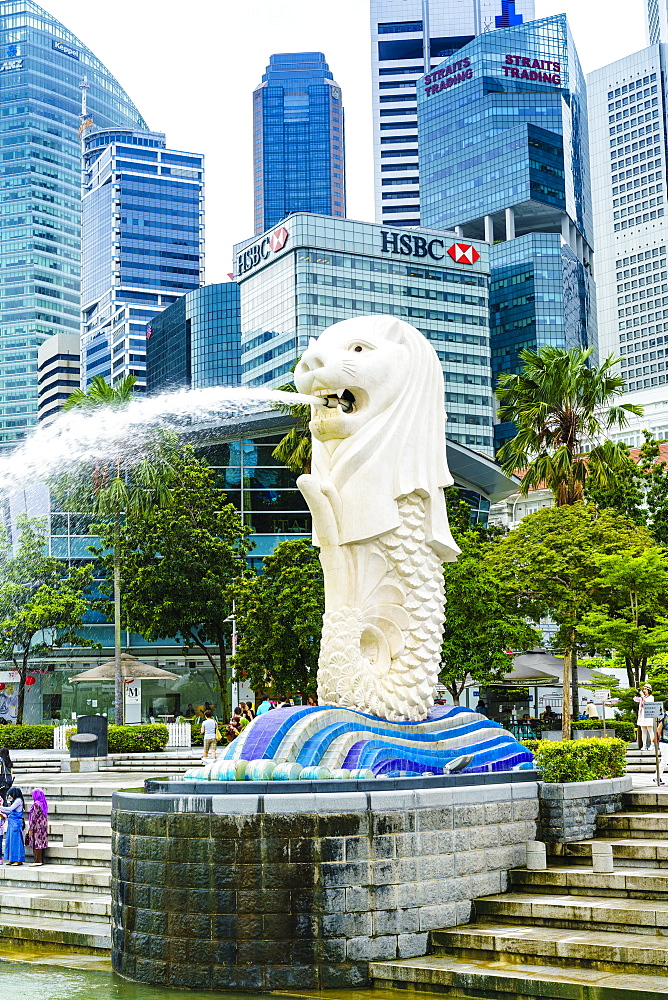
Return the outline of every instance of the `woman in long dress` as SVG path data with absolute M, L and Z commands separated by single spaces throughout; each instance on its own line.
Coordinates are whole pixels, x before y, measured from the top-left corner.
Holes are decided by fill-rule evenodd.
M 639 694 L 634 697 L 634 701 L 639 704 L 637 720 L 637 725 L 639 730 L 641 745 L 640 749 L 648 751 L 652 750 L 653 734 L 653 721 L 645 718 L 644 711 L 645 704 L 654 702 L 651 685 L 645 684 Z
M 23 823 L 24 803 L 22 791 L 16 787 L 12 787 L 7 794 L 7 806 L 0 806 L 0 811 L 7 816 L 7 825 L 4 849 L 4 862 L 9 865 L 19 865 L 25 862 L 25 850 L 23 838 Z
M 40 789 L 34 789 L 32 793 L 33 802 L 30 809 L 28 829 L 25 842 L 33 849 L 34 860 L 31 866 L 42 866 L 44 862 L 44 852 L 48 846 L 48 804 L 44 792 Z

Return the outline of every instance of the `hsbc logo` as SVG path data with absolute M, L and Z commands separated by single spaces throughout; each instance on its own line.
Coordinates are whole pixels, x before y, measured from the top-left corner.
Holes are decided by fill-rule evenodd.
M 283 249 L 289 239 L 289 233 L 285 226 L 281 226 L 271 234 L 264 237 L 259 241 L 238 254 L 236 272 L 237 276 L 244 274 L 256 267 L 261 262 L 268 259 L 271 255 Z
M 383 253 L 393 253 L 416 258 L 428 258 L 435 261 L 444 260 L 446 253 L 457 263 L 473 264 L 480 258 L 480 254 L 472 245 L 463 243 L 456 243 L 446 250 L 447 242 L 437 237 L 431 238 L 408 231 L 398 232 L 381 231 Z
M 447 253 L 456 263 L 460 263 L 472 265 L 480 258 L 480 254 L 473 245 L 464 243 L 455 243 L 447 249 Z

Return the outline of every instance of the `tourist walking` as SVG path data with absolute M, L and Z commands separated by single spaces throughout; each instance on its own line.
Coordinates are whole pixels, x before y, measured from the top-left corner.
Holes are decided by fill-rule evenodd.
M 6 804 L 6 794 L 11 787 L 13 782 L 12 772 L 13 766 L 8 748 L 2 747 L 0 750 L 0 800 L 3 805 Z
M 48 804 L 44 792 L 40 789 L 34 789 L 32 793 L 33 802 L 30 809 L 26 842 L 33 850 L 34 859 L 31 866 L 42 866 L 44 862 L 44 852 L 48 846 Z
M 640 749 L 649 751 L 652 747 L 653 737 L 653 727 L 652 720 L 646 720 L 644 713 L 644 708 L 645 704 L 654 702 L 651 685 L 645 684 L 639 694 L 634 697 L 634 701 L 639 704 L 637 720 L 640 736 Z
M 7 805 L 0 807 L 0 811 L 7 816 L 7 827 L 4 848 L 4 860 L 7 865 L 22 865 L 25 860 L 25 850 L 23 836 L 23 824 L 24 804 L 23 793 L 19 787 L 11 787 L 7 794 Z
M 662 717 L 657 726 L 657 732 L 654 741 L 658 744 L 660 755 L 658 782 L 661 785 L 666 784 L 663 780 L 663 775 L 665 770 L 668 765 L 668 700 L 664 700 L 663 705 L 664 711 Z M 654 782 L 658 781 L 655 777 Z
M 217 744 L 221 736 L 217 723 L 210 708 L 205 711 L 204 721 L 202 723 L 203 745 L 203 759 L 207 759 L 211 750 L 214 761 L 216 758 Z

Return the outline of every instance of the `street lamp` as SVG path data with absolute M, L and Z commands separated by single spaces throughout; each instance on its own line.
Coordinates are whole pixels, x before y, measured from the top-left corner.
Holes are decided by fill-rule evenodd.
M 238 635 L 237 632 L 237 621 L 235 601 L 233 599 L 233 604 L 232 613 L 223 621 L 228 622 L 232 622 L 232 634 L 231 638 L 232 642 L 232 650 L 231 654 L 232 664 L 232 668 L 234 671 L 234 662 L 236 654 L 237 642 Z M 232 683 L 233 694 L 236 688 L 236 700 L 233 707 L 236 707 L 239 703 L 239 685 L 238 680 Z

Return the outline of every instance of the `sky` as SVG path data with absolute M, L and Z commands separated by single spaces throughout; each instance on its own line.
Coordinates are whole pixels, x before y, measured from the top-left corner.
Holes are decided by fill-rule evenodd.
M 83 0 L 37 0 L 100 58 L 129 94 L 152 129 L 166 132 L 169 147 L 206 154 L 206 282 L 224 281 L 232 268 L 232 245 L 253 235 L 251 128 L 252 96 L 272 52 L 322 50 L 342 91 L 346 117 L 347 213 L 350 218 L 373 221 L 370 51 L 368 0 L 189 0 L 115 0 L 111 6 Z M 536 17 L 567 13 L 585 72 L 589 72 L 646 46 L 643 0 L 536 0 Z

